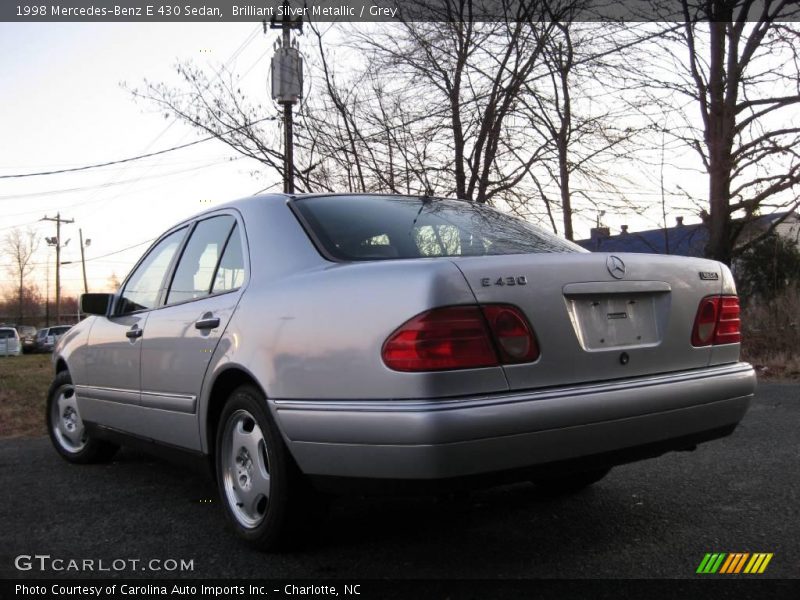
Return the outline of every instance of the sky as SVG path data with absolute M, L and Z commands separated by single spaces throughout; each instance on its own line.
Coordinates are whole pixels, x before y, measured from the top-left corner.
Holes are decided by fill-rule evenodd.
M 135 100 L 120 84 L 141 85 L 143 80 L 175 82 L 173 64 L 189 59 L 216 71 L 222 63 L 245 74 L 245 84 L 268 99 L 267 78 L 274 34 L 265 37 L 260 23 L 184 24 L 106 23 L 102 24 L 2 23 L 0 27 L 0 175 L 47 171 L 87 165 L 148 153 L 201 139 L 200 133 Z M 208 207 L 251 194 L 279 181 L 273 176 L 253 176 L 260 164 L 236 157 L 223 143 L 213 140 L 186 149 L 127 164 L 73 173 L 16 179 L 0 179 L 0 238 L 16 227 L 35 229 L 40 242 L 34 275 L 44 293 L 46 282 L 45 261 L 51 264 L 51 296 L 54 289 L 54 252 L 43 239 L 55 235 L 56 223 L 39 220 L 45 216 L 73 219 L 75 223 L 62 225 L 62 261 L 78 261 L 62 267 L 63 294 L 82 292 L 79 231 L 92 242 L 85 248 L 90 292 L 105 289 L 112 274 L 122 280 L 152 239 L 178 221 Z M 12 274 L 7 271 L 8 257 L 0 257 L 0 295 L 12 284 Z
M 222 64 L 240 74 L 247 95 L 263 94 L 266 106 L 279 110 L 269 99 L 269 63 L 277 32 L 263 34 L 260 23 L 0 23 L 0 175 L 40 172 L 89 165 L 149 153 L 198 140 L 203 134 L 134 98 L 121 84 L 136 88 L 146 80 L 177 84 L 173 65 L 189 59 L 215 73 Z M 59 215 L 74 222 L 62 226 L 62 269 L 62 294 L 70 295 L 82 292 L 79 231 L 90 241 L 85 249 L 89 291 L 109 291 L 112 275 L 122 280 L 153 239 L 173 224 L 211 206 L 267 189 L 281 190 L 276 174 L 263 172 L 258 162 L 238 156 L 216 139 L 178 151 L 122 165 L 55 175 L 0 180 L 0 239 L 14 228 L 33 229 L 39 242 L 33 276 L 43 293 L 54 295 L 54 252 L 43 239 L 55 235 L 55 223 L 40 219 Z M 658 222 L 624 214 L 605 214 L 603 221 L 617 231 L 623 222 L 634 230 L 658 227 Z M 8 257 L 0 256 L 0 297 L 14 285 Z M 585 217 L 576 224 L 576 237 L 587 237 L 592 221 Z

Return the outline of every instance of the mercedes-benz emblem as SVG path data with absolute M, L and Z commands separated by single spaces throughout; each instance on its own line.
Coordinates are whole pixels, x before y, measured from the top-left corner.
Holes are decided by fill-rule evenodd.
M 623 278 L 626 272 L 625 264 L 618 256 L 611 255 L 607 258 L 606 265 L 608 270 L 612 277 L 619 279 Z

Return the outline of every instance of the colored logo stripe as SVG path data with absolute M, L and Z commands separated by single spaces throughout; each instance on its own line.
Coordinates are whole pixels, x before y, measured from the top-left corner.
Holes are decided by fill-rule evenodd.
M 739 573 L 748 557 L 750 556 L 749 553 L 731 553 L 723 565 L 719 572 L 722 574 L 728 574 Z
M 726 555 L 725 553 L 707 553 L 696 572 L 706 574 L 713 574 L 717 572 Z
M 696 571 L 699 574 L 740 574 L 744 568 L 743 574 L 760 574 L 765 572 L 767 566 L 773 557 L 773 553 L 755 553 L 751 555 L 750 553 L 706 553 Z
M 755 553 L 745 569 L 744 573 L 760 574 L 764 572 L 774 553 Z

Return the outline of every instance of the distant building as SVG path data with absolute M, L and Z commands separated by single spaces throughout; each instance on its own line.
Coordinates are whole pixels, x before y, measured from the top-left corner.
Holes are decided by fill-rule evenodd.
M 629 233 L 627 225 L 623 225 L 621 233 L 612 236 L 608 227 L 591 228 L 589 239 L 576 240 L 576 243 L 593 252 L 624 252 L 679 255 L 684 256 L 702 257 L 709 238 L 708 229 L 704 223 L 683 225 L 683 217 L 676 217 L 676 226 Z M 800 215 L 796 212 L 780 212 L 754 218 L 746 228 L 752 231 L 765 231 L 777 221 L 784 218 L 775 228 L 776 233 L 800 246 Z

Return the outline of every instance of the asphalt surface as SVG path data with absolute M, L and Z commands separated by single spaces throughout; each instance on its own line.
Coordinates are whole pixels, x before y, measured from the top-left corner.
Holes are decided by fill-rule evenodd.
M 547 498 L 527 483 L 447 498 L 338 498 L 314 539 L 304 550 L 278 555 L 260 554 L 241 544 L 227 528 L 212 482 L 198 473 L 131 451 L 122 451 L 111 465 L 71 466 L 57 456 L 46 438 L 0 440 L 0 577 L 68 577 L 72 573 L 34 570 L 19 572 L 14 565 L 16 556 L 40 554 L 62 559 L 127 560 L 176 559 L 193 560 L 193 571 L 167 573 L 127 569 L 123 571 L 81 576 L 240 578 L 535 578 L 691 578 L 706 552 L 770 552 L 775 554 L 763 577 L 800 578 L 800 385 L 764 384 L 744 421 L 732 436 L 700 446 L 694 453 L 672 453 L 656 459 L 619 467 L 593 488 L 567 498 Z

